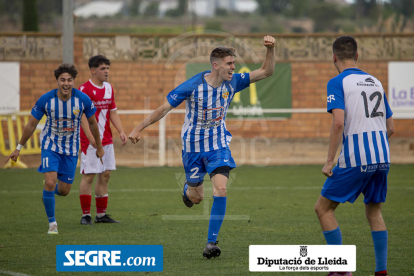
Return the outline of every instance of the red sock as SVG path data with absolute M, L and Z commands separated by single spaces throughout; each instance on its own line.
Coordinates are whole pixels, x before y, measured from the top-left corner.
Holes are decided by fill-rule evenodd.
M 95 197 L 96 203 L 97 213 L 106 213 L 106 210 L 108 202 L 108 195 L 104 195 L 106 196 L 99 197 Z
M 82 194 L 84 195 L 80 195 L 80 200 L 81 208 L 84 216 L 85 215 L 90 215 L 91 203 L 91 195 L 90 195 Z
M 375 276 L 382 276 L 387 275 L 387 270 L 382 271 L 376 272 L 375 271 Z

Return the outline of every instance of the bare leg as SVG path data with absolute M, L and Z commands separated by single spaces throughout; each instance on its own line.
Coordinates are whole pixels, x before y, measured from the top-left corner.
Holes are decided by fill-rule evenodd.
M 339 204 L 339 202 L 336 202 L 328 199 L 320 195 L 319 199 L 315 205 L 315 211 L 317 215 L 321 225 L 323 231 L 330 231 L 336 229 L 338 226 L 334 213 L 335 210 Z

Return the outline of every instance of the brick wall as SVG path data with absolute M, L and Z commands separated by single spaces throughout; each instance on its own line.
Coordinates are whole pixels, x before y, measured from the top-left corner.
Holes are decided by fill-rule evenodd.
M 166 68 L 163 62 L 158 63 L 130 61 L 113 61 L 110 71 L 110 82 L 114 88 L 116 102 L 119 110 L 154 109 L 163 103 L 168 92 L 185 79 L 185 64 L 177 62 Z M 293 114 L 290 119 L 278 121 L 246 121 L 242 122 L 228 120 L 227 125 L 234 137 L 252 138 L 259 136 L 264 136 L 270 138 L 328 138 L 332 116 L 327 114 Z M 326 108 L 326 84 L 329 79 L 337 75 L 337 71 L 331 62 L 292 62 L 292 108 Z M 59 66 L 60 62 L 30 61 L 21 61 L 20 66 L 21 110 L 30 110 L 38 98 L 47 91 L 56 88 L 56 81 L 53 75 L 53 70 Z M 388 91 L 388 61 L 366 61 L 358 63 L 359 68 L 377 77 L 383 84 L 385 91 Z M 76 81 L 77 88 L 91 77 L 87 62 L 83 57 L 82 38 L 75 37 L 75 64 L 80 71 Z M 180 132 L 183 121 L 183 114 L 170 114 L 167 118 L 167 136 L 174 138 L 180 137 Z M 414 137 L 414 120 L 400 120 L 395 120 L 395 137 Z M 144 119 L 145 115 L 122 115 L 121 119 L 125 130 L 127 134 Z M 151 126 L 144 135 L 157 136 L 157 126 Z M 185 108 L 183 104 L 178 108 Z

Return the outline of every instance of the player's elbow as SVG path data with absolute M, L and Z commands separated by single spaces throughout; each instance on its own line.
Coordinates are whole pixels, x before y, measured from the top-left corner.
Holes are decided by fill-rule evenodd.
M 391 121 L 390 123 L 387 119 L 386 130 L 387 128 L 387 134 L 388 138 L 392 136 L 394 133 L 394 125 Z
M 344 122 L 342 121 L 334 121 L 332 125 L 333 129 L 339 131 L 340 131 L 344 129 Z
M 273 69 L 269 69 L 271 70 L 266 70 L 264 74 L 264 78 L 266 78 L 272 76 L 274 71 Z
M 387 126 L 387 134 L 388 138 L 392 136 L 394 133 L 394 126 L 393 125 L 391 126 Z

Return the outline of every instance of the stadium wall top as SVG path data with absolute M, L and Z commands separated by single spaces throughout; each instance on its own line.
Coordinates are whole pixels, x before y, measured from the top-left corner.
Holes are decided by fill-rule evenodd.
M 105 54 L 110 60 L 131 61 L 142 61 L 155 62 L 162 60 L 186 62 L 205 61 L 214 47 L 226 45 L 236 48 L 238 55 L 239 62 L 253 62 L 257 63 L 263 60 L 265 52 L 263 48 L 261 39 L 264 34 L 235 35 L 222 32 L 215 32 L 200 34 L 193 32 L 189 32 L 178 35 L 170 34 L 163 35 L 99 33 L 89 34 L 75 34 L 75 56 L 85 59 L 97 54 Z M 47 33 L 21 32 L 19 33 L 0 33 L 0 61 L 62 61 L 62 33 Z M 276 38 L 276 57 L 278 61 L 332 61 L 332 44 L 336 37 L 345 34 L 329 33 L 321 34 L 273 34 Z M 349 34 L 357 38 L 359 49 L 359 61 L 397 61 L 414 60 L 414 32 L 405 34 Z

